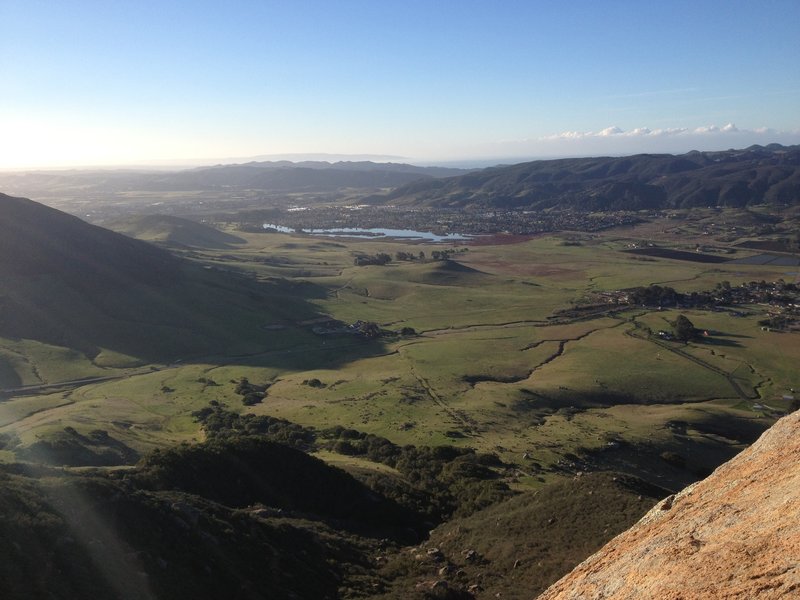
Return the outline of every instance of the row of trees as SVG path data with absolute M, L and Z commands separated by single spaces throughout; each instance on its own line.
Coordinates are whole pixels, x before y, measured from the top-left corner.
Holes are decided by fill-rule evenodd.
M 392 256 L 384 252 L 380 252 L 373 255 L 359 255 L 354 258 L 354 266 L 376 265 L 381 266 L 392 262 Z M 422 251 L 416 254 L 412 252 L 399 251 L 395 253 L 394 261 L 402 262 L 427 261 L 426 252 Z M 431 260 L 436 261 L 440 261 L 449 260 L 453 254 L 467 252 L 468 248 L 457 249 L 433 250 L 431 253 Z
M 378 253 L 374 255 L 360 255 L 355 257 L 354 262 L 354 266 L 378 265 L 380 266 L 388 264 L 392 259 L 390 255 L 386 253 Z
M 654 285 L 643 287 L 638 287 L 631 290 L 628 297 L 631 304 L 649 306 L 673 306 L 683 299 L 683 294 L 678 293 L 674 288 L 666 286 Z
M 408 445 L 400 446 L 383 437 L 339 426 L 318 430 L 266 415 L 238 414 L 228 410 L 217 402 L 213 401 L 206 407 L 191 414 L 201 424 L 210 442 L 234 442 L 255 437 L 285 445 L 308 452 L 325 449 L 342 454 L 360 457 L 392 467 L 402 474 L 404 478 L 388 477 L 377 472 L 366 478 L 366 484 L 381 495 L 437 523 L 453 514 L 466 515 L 511 495 L 511 491 L 499 476 L 497 470 L 507 467 L 495 454 L 477 453 L 474 449 L 446 446 L 429 447 Z
M 421 251 L 417 254 L 410 252 L 398 251 L 395 255 L 395 259 L 398 261 L 415 261 L 417 260 L 424 261 L 426 258 L 425 252 Z

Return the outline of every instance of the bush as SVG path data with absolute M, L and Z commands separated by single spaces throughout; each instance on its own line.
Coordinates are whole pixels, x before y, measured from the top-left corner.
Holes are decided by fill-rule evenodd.
M 363 454 L 363 450 L 351 442 L 346 440 L 340 440 L 335 443 L 333 449 L 337 453 L 350 456 L 356 455 Z
M 244 395 L 242 399 L 242 403 L 246 406 L 250 406 L 261 403 L 265 395 L 260 392 L 251 392 Z
M 660 458 L 669 464 L 678 468 L 684 468 L 686 465 L 686 461 L 685 457 L 675 452 L 665 451 L 660 454 Z

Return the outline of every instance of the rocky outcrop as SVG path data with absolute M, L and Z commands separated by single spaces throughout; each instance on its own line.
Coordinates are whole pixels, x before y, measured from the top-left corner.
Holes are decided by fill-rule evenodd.
M 614 539 L 539 596 L 539 600 L 607 600 L 652 598 L 661 600 L 784 599 L 800 597 L 800 411 L 780 420 L 752 446 L 718 469 L 709 477 L 660 502 L 634 526 Z

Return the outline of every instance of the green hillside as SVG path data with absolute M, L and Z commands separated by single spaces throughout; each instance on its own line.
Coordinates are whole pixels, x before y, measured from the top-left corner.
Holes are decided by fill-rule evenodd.
M 228 269 L 206 267 L 183 260 L 153 245 L 118 234 L 25 199 L 0 195 L 0 225 L 5 233 L 0 240 L 0 346 L 7 350 L 0 352 L 0 385 L 6 387 L 59 380 L 43 374 L 48 364 L 75 360 L 77 369 L 61 373 L 63 379 L 100 374 L 97 368 L 167 361 L 205 354 L 242 353 L 281 347 L 281 332 L 263 330 L 264 324 L 312 318 L 315 313 L 302 296 L 278 279 L 266 284 Z M 26 364 L 31 363 L 31 354 L 63 353 L 60 359 L 51 356 L 42 372 L 25 375 Z M 93 366 L 77 367 L 79 361 L 93 361 Z M 302 293 L 314 295 L 308 285 Z
M 109 229 L 140 240 L 178 246 L 184 246 L 208 249 L 225 249 L 246 243 L 243 239 L 210 226 L 187 219 L 168 215 L 146 215 L 118 221 L 106 224 Z
M 590 211 L 631 210 L 717 206 L 740 207 L 765 203 L 779 205 L 796 204 L 800 198 L 800 147 L 775 145 L 717 152 L 691 152 L 683 155 L 645 154 L 622 157 L 600 157 L 534 161 L 508 166 L 495 167 L 451 178 L 415 182 L 398 188 L 384 196 L 372 196 L 371 201 L 377 204 L 447 207 L 494 208 L 567 208 Z
M 502 593 L 503 597 L 520 598 L 557 578 L 645 512 L 665 492 L 629 477 L 598 473 L 525 493 L 439 526 L 424 540 L 446 498 L 460 503 L 462 497 L 493 483 L 499 463 L 495 457 L 447 448 L 402 448 L 373 444 L 397 454 L 395 477 L 361 467 L 358 479 L 299 450 L 266 439 L 299 430 L 288 422 L 250 420 L 240 423 L 250 430 L 150 454 L 135 467 L 115 471 L 55 469 L 15 464 L 0 466 L 0 594 L 4 599 L 59 598 L 259 599 L 276 598 L 429 598 L 433 581 L 442 580 L 454 599 L 480 597 L 476 589 Z
M 416 548 L 395 557 L 383 570 L 393 578 L 390 590 L 379 598 L 385 599 L 427 599 L 434 586 L 442 587 L 473 592 L 477 598 L 501 598 L 521 600 L 532 598 L 570 569 L 602 546 L 601 540 L 609 540 L 629 527 L 658 500 L 666 495 L 665 491 L 634 478 L 608 472 L 588 474 L 549 485 L 536 492 L 527 492 L 491 506 L 465 518 L 453 519 L 432 531 L 429 539 Z
M 379 578 L 369 572 L 369 555 L 378 552 L 378 540 L 349 533 L 346 528 L 358 525 L 358 517 L 351 523 L 334 523 L 326 515 L 300 510 L 300 505 L 284 505 L 284 510 L 262 504 L 239 507 L 181 491 L 161 476 L 158 488 L 138 482 L 158 465 L 154 456 L 146 468 L 133 472 L 76 474 L 12 467 L 0 469 L 0 596 L 7 600 L 91 598 L 100 599 L 197 599 L 337 598 L 351 586 L 363 596 Z M 281 449 L 281 463 L 246 463 L 255 477 L 278 469 L 279 476 L 270 480 L 277 495 L 293 487 L 286 470 L 293 469 L 296 477 L 311 484 L 317 475 L 341 483 L 336 491 L 339 502 L 357 507 L 373 498 L 372 506 L 391 505 L 342 472 L 288 448 Z M 196 451 L 191 459 L 200 467 L 204 458 Z

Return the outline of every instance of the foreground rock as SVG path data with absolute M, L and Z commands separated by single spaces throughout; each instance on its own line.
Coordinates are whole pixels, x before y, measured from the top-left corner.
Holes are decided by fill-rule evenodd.
M 539 596 L 539 600 L 590 599 L 594 600 L 639 598 L 680 599 L 771 599 L 800 597 L 800 411 L 780 420 L 752 446 L 718 469 L 706 479 L 659 503 L 637 524 L 614 539 Z

